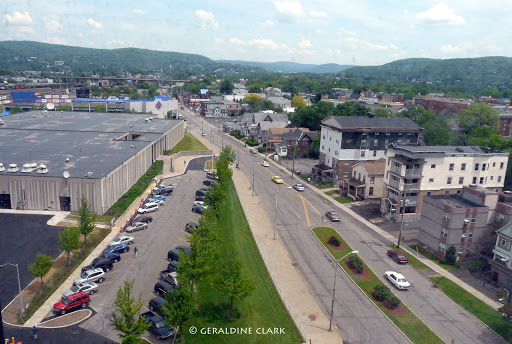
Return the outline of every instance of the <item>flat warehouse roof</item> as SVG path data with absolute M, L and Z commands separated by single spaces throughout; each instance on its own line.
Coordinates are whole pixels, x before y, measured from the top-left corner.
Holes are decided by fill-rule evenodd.
M 0 172 L 0 175 L 21 175 L 62 177 L 64 171 L 69 171 L 70 177 L 83 178 L 88 172 L 92 172 L 91 178 L 101 178 L 126 161 L 131 157 L 161 137 L 166 132 L 179 124 L 181 120 L 174 120 L 156 119 L 146 122 L 147 115 L 107 113 L 51 112 L 47 115 L 43 115 L 40 110 L 13 115 L 4 121 L 5 125 L 0 127 L 0 161 L 7 170 L 9 164 L 16 163 L 21 172 L 23 164 L 31 163 L 44 164 L 48 167 L 48 173 L 44 174 L 34 172 L 26 173 L 18 172 L 14 173 Z M 129 140 L 118 140 L 125 135 L 129 136 Z M 65 162 L 68 157 L 70 162 Z

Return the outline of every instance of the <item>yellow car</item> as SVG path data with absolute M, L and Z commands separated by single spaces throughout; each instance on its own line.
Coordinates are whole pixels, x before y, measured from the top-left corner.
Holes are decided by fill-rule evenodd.
M 272 181 L 278 184 L 283 184 L 283 179 L 282 181 L 281 177 L 277 176 L 273 176 L 272 179 Z

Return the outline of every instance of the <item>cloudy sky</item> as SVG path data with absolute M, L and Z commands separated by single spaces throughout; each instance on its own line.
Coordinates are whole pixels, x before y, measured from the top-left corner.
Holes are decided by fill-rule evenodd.
M 1 0 L 2 31 L 1 40 L 29 40 L 97 48 L 132 47 L 200 54 L 213 59 L 232 59 L 267 62 L 286 61 L 321 64 L 328 63 L 367 65 L 381 64 L 404 58 L 415 57 L 446 58 L 490 56 L 512 56 L 512 24 L 510 20 L 512 13 L 511 0 L 446 0 L 442 1 L 416 0 L 261 0 L 257 1 L 203 0 L 184 1 L 180 0 L 57 0 L 47 1 L 25 0 Z

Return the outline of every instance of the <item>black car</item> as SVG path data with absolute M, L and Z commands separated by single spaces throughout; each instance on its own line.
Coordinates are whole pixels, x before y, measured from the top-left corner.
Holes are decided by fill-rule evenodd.
M 165 281 L 161 280 L 160 280 L 155 284 L 154 289 L 155 293 L 160 296 L 164 297 L 169 293 L 175 292 L 173 286 L 169 283 Z
M 149 309 L 161 315 L 163 315 L 163 307 L 165 304 L 166 300 L 163 298 L 159 296 L 158 296 L 156 297 L 155 297 L 149 301 Z
M 172 272 L 177 271 L 179 264 L 179 262 L 175 260 L 173 260 L 168 264 L 167 269 L 167 271 Z
M 189 233 L 194 233 L 194 231 L 198 228 L 198 224 L 194 222 L 188 222 L 185 226 L 185 231 Z
M 195 194 L 195 196 L 206 196 L 208 192 L 208 190 L 202 189 L 198 190 L 197 190 Z
M 153 192 L 154 194 L 159 195 L 172 195 L 173 189 L 158 189 L 158 190 Z
M 218 180 L 218 176 L 215 174 L 213 174 L 209 172 L 207 172 L 206 177 L 207 178 L 213 180 Z
M 194 205 L 196 206 L 193 206 L 191 210 L 192 212 L 197 213 L 202 215 L 204 210 L 204 208 L 203 207 L 199 205 Z
M 209 179 L 203 181 L 203 185 L 209 186 L 213 186 L 217 184 L 217 182 L 213 180 L 207 180 Z
M 197 201 L 204 201 L 206 198 L 206 196 L 196 196 L 195 199 Z
M 167 256 L 169 260 L 174 261 L 172 260 L 179 261 L 180 255 L 180 251 L 177 249 L 173 249 L 169 251 Z
M 137 223 L 138 222 L 149 223 L 153 221 L 153 218 L 150 216 L 144 216 L 136 218 Z
M 189 246 L 176 246 L 175 249 L 183 251 L 185 254 L 190 255 L 191 251 L 191 250 Z
M 111 252 L 113 253 L 105 253 L 98 257 L 99 258 L 107 257 L 108 258 L 114 263 L 116 263 L 120 261 L 121 260 L 121 256 L 120 254 L 116 252 Z
M 105 272 L 107 272 L 113 269 L 113 263 L 110 258 L 104 257 L 100 257 L 102 258 L 96 258 L 88 265 L 83 267 L 81 271 L 82 271 L 82 273 L 88 270 L 99 268 L 100 268 Z

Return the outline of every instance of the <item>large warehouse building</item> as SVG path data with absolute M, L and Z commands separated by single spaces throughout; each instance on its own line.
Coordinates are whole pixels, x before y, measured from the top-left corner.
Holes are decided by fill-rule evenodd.
M 4 208 L 21 209 L 78 211 L 82 195 L 86 197 L 95 213 L 103 214 L 135 183 L 162 154 L 164 150 L 172 148 L 184 135 L 185 123 L 180 120 L 153 119 L 147 115 L 115 113 L 75 112 L 49 112 L 34 111 L 2 117 L 3 124 L 0 128 L 0 207 Z

